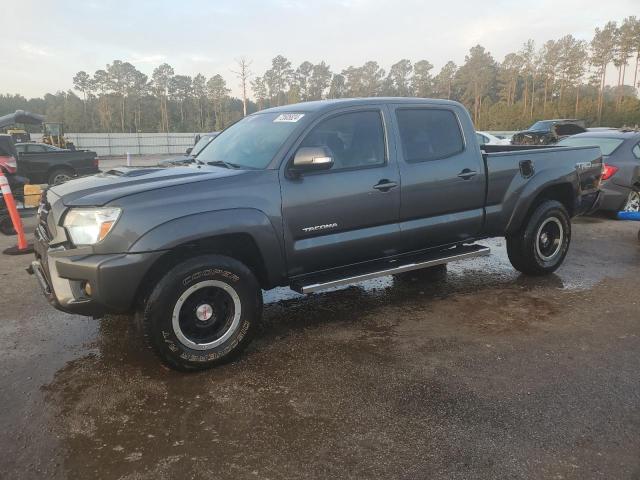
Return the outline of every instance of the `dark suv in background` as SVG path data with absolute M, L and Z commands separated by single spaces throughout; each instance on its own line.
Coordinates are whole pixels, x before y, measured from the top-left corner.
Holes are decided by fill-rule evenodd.
M 586 130 L 584 121 L 575 119 L 554 119 L 550 120 L 544 120 L 535 122 L 531 127 L 524 131 L 518 132 L 512 136 L 511 143 L 514 145 L 549 145 L 554 144 L 565 137 L 585 132 Z
M 621 211 L 640 212 L 640 130 L 599 130 L 578 134 L 561 140 L 557 145 L 574 147 L 585 146 L 599 146 L 602 153 L 605 166 L 602 181 L 602 189 L 603 197 L 600 209 L 606 211 Z

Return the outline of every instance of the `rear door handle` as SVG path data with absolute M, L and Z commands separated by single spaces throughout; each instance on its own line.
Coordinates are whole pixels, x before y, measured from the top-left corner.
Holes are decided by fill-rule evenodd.
M 382 179 L 377 184 L 372 187 L 375 189 L 384 192 L 386 192 L 398 186 L 397 182 L 390 181 L 386 179 Z
M 466 180 L 470 179 L 476 175 L 478 173 L 467 168 L 464 168 L 457 176 L 465 180 Z

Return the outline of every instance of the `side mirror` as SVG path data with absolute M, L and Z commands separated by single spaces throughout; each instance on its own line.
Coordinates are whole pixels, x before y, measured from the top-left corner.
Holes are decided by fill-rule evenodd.
M 296 152 L 290 170 L 296 173 L 300 173 L 325 170 L 332 168 L 334 161 L 328 148 L 324 147 L 301 147 Z
M 186 150 L 186 154 L 189 155 L 190 155 L 193 149 L 193 147 L 188 147 Z

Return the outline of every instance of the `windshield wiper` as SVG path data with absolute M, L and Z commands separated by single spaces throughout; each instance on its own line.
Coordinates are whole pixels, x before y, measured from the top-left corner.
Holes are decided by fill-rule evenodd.
M 207 165 L 217 166 L 221 166 L 226 168 L 235 169 L 242 168 L 242 166 L 237 164 L 220 160 L 214 160 L 216 161 L 211 161 L 207 162 Z

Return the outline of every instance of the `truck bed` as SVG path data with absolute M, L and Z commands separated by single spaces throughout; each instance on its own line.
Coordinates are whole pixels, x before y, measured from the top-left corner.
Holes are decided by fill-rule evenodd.
M 506 145 L 504 146 L 483 146 L 483 156 L 487 173 L 487 185 L 485 231 L 489 236 L 504 233 L 506 227 L 508 233 L 512 225 L 519 225 L 522 216 L 528 212 L 528 208 L 523 208 L 522 203 L 533 196 L 528 193 L 543 188 L 546 184 L 557 184 L 559 177 L 562 182 L 558 189 L 564 188 L 566 196 L 574 205 L 573 210 L 569 212 L 572 216 L 584 213 L 592 209 L 598 196 L 602 171 L 602 155 L 599 147 L 590 147 L 524 146 Z

